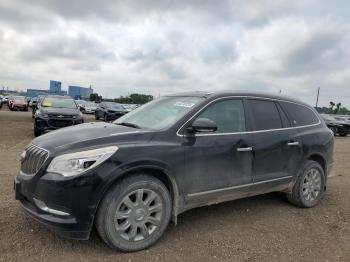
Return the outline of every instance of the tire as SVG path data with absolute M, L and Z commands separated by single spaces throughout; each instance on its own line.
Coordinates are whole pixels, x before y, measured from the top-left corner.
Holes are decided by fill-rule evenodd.
M 104 122 L 108 122 L 108 119 L 107 114 L 104 114 Z
M 97 231 L 106 244 L 114 249 L 126 252 L 131 252 L 141 250 L 149 247 L 156 243 L 163 234 L 166 229 L 170 219 L 172 206 L 169 191 L 161 181 L 156 178 L 143 174 L 127 177 L 113 186 L 107 193 L 101 203 L 97 213 L 96 224 Z M 117 220 L 117 212 L 122 215 L 129 214 Z M 124 229 L 117 231 L 117 226 L 126 225 Z M 124 200 L 129 199 L 131 202 Z M 129 203 L 126 206 L 125 202 Z
M 95 120 L 99 120 L 99 118 L 96 112 L 95 114 Z
M 287 193 L 287 197 L 289 202 L 297 206 L 305 208 L 309 208 L 317 205 L 320 201 L 324 193 L 325 185 L 325 174 L 323 169 L 320 164 L 314 161 L 308 160 L 303 167 L 299 173 L 294 185 L 291 193 Z M 317 179 L 311 178 L 316 174 Z M 309 196 L 308 192 L 313 192 Z M 307 182 L 313 180 L 313 182 Z
M 34 136 L 37 137 L 41 135 L 42 133 L 42 131 L 41 130 L 37 128 L 35 121 L 34 119 Z
M 346 137 L 348 133 L 346 132 L 339 132 L 339 135 L 343 137 Z

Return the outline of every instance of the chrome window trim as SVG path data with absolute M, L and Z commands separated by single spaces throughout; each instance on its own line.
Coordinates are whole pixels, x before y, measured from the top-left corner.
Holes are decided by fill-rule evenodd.
M 268 180 L 256 182 L 240 185 L 222 188 L 211 190 L 199 192 L 195 193 L 187 194 L 187 197 L 193 197 L 215 193 L 237 189 L 243 188 L 251 186 L 258 185 L 271 182 L 288 179 L 294 177 L 292 176 L 286 176 L 284 177 L 276 178 Z
M 217 101 L 222 99 L 237 98 L 241 98 L 241 99 L 245 98 L 260 99 L 265 100 L 278 101 L 290 103 L 305 107 L 312 111 L 314 113 L 318 120 L 318 122 L 314 124 L 307 125 L 294 127 L 290 127 L 275 129 L 262 130 L 252 131 L 236 132 L 226 133 L 222 133 L 214 134 L 216 133 L 200 134 L 194 134 L 194 136 L 217 136 L 224 135 L 245 134 L 250 134 L 255 133 L 270 132 L 286 130 L 303 128 L 308 127 L 316 126 L 320 124 L 321 122 L 320 118 L 319 117 L 313 110 L 310 106 L 299 103 L 293 101 L 283 100 L 284 99 L 271 98 L 252 96 L 222 96 L 224 97 L 217 98 L 210 102 L 204 106 L 199 110 L 191 117 L 177 130 L 176 135 L 181 137 L 182 136 L 186 134 L 181 134 L 179 133 L 182 128 L 195 117 L 200 113 L 207 107 L 213 103 Z

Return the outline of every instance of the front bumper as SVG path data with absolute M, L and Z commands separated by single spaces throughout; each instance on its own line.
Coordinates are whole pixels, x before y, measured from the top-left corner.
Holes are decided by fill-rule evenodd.
M 88 174 L 72 179 L 64 178 L 56 174 L 47 173 L 40 177 L 39 175 L 30 176 L 20 172 L 15 179 L 14 183 L 15 197 L 20 203 L 25 212 L 34 219 L 44 224 L 57 233 L 64 237 L 75 239 L 85 240 L 89 238 L 92 225 L 99 198 L 95 198 L 100 195 L 96 191 L 102 183 L 98 176 L 92 174 Z M 44 202 L 49 208 L 49 210 L 40 208 L 36 199 Z M 60 212 L 51 212 L 53 210 Z
M 25 110 L 29 107 L 26 105 L 22 105 L 12 104 L 12 109 L 17 110 Z
M 84 113 L 89 114 L 95 114 L 95 109 L 92 109 L 86 108 L 84 112 Z
M 83 118 L 74 119 L 70 118 L 63 118 L 65 119 L 57 118 L 47 118 L 35 117 L 35 120 L 36 128 L 40 130 L 41 131 L 46 131 L 55 130 L 61 128 L 75 125 L 79 124 L 84 123 L 84 122 Z

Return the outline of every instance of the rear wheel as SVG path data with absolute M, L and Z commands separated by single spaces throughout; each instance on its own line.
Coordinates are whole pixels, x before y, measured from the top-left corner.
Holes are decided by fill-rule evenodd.
M 97 112 L 95 112 L 95 120 L 99 120 L 99 118 Z
M 312 207 L 318 204 L 322 197 L 324 193 L 325 183 L 325 176 L 323 168 L 317 162 L 309 160 L 304 165 L 298 176 L 298 177 L 293 187 L 292 192 L 287 194 L 287 198 L 291 203 L 300 207 Z
M 163 234 L 169 222 L 171 213 L 171 200 L 169 192 L 163 183 L 159 180 L 151 176 L 141 174 L 124 179 L 113 187 L 107 194 L 102 201 L 97 214 L 96 224 L 97 230 L 102 239 L 111 247 L 123 251 L 131 252 L 147 248 L 154 244 Z

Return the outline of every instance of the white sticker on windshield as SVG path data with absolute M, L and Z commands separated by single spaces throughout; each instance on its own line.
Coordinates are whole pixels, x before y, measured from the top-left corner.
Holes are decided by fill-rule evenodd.
M 184 102 L 177 102 L 173 105 L 176 106 L 190 108 L 194 106 L 194 103 L 190 103 L 186 102 L 188 103 Z

